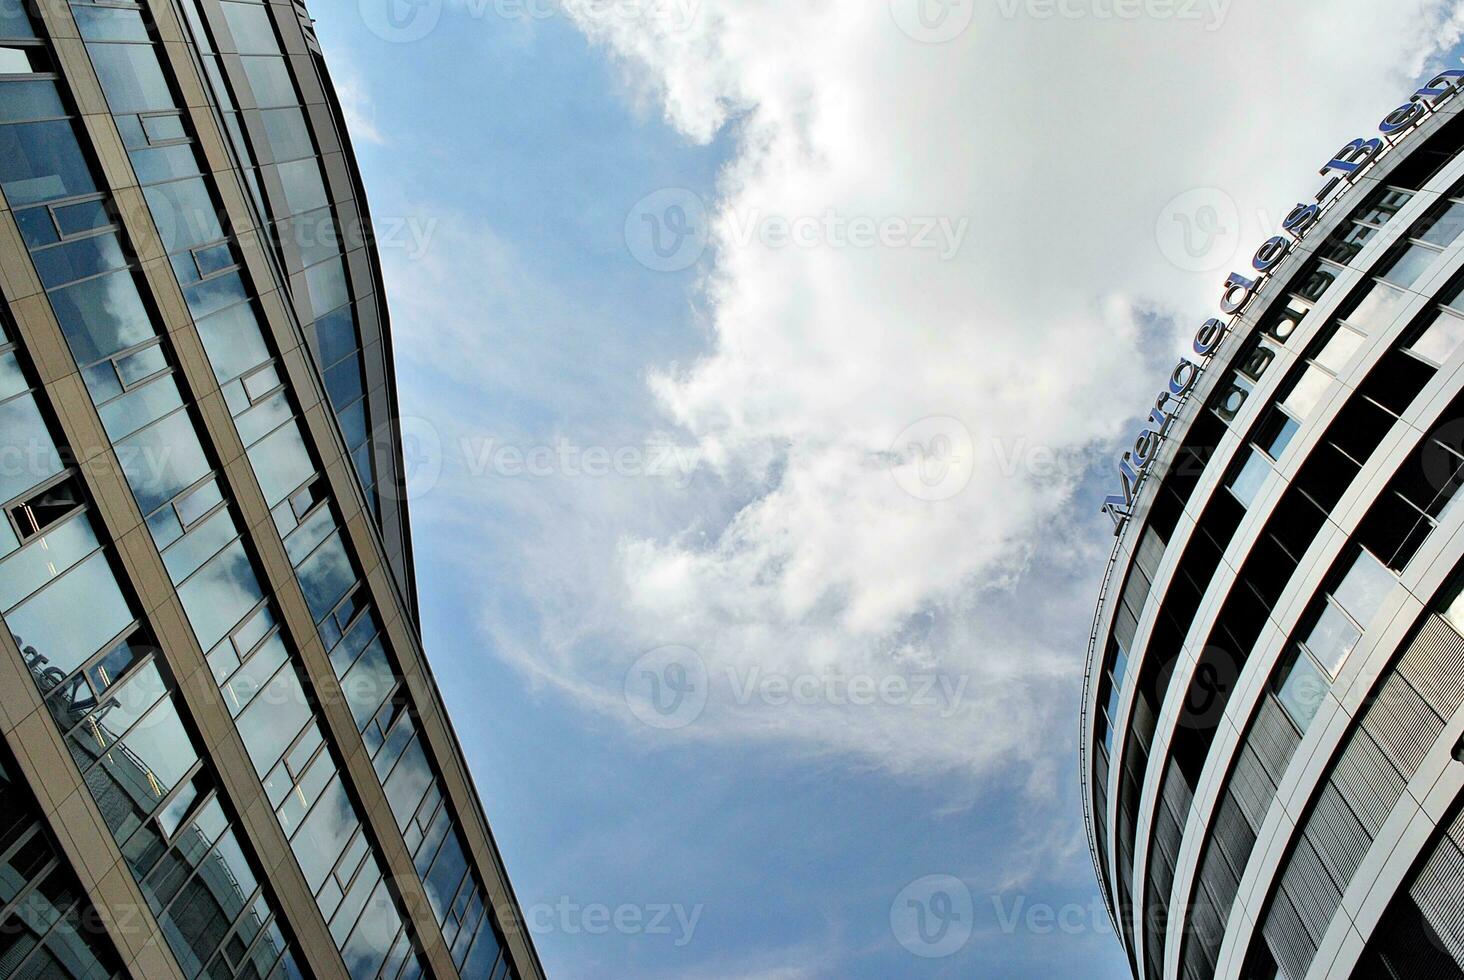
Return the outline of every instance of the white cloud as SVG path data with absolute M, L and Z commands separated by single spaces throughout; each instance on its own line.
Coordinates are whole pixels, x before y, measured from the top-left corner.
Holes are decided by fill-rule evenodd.
M 1090 519 L 1097 501 L 1073 498 L 1082 467 L 1010 467 L 1011 456 L 1035 447 L 1078 462 L 1114 439 L 1157 389 L 1182 331 L 1210 314 L 1223 271 L 1188 272 L 1167 259 L 1155 224 L 1174 195 L 1203 186 L 1234 202 L 1241 251 L 1259 244 L 1336 145 L 1367 131 L 1404 96 L 1415 73 L 1459 34 L 1435 5 L 1236 3 L 1197 7 L 1201 17 L 1114 18 L 1109 0 L 1067 3 L 1052 17 L 1043 3 L 949 4 L 977 19 L 951 42 L 922 44 L 899 29 L 912 4 L 704 0 L 690 29 L 672 30 L 645 18 L 581 17 L 582 28 L 621 60 L 628 80 L 692 141 L 736 126 L 735 157 L 722 174 L 704 283 L 715 349 L 697 364 L 652 378 L 658 400 L 744 501 L 731 519 L 622 539 L 623 593 L 599 625 L 644 648 L 668 641 L 695 646 L 712 677 L 713 702 L 689 733 L 775 736 L 806 748 L 850 751 L 901 771 L 983 770 L 1000 760 L 1032 759 L 1054 726 L 1069 732 L 1090 602 L 1106 544 Z M 822 675 L 835 668 L 851 673 L 939 671 L 972 679 L 956 716 L 923 711 L 738 705 L 724 676 L 755 671 Z M 744 245 L 745 229 L 768 216 L 935 217 L 972 222 L 959 254 L 945 261 L 934 250 Z M 932 415 L 956 417 L 971 435 L 975 474 L 964 491 L 948 500 L 917 499 L 891 473 L 891 448 L 905 428 Z M 572 657 L 535 668 L 583 691 L 586 661 Z M 894 454 L 909 478 L 920 459 Z M 1146 4 L 1141 9 L 1182 11 L 1187 5 Z
M 1242 2 L 1199 5 L 1200 17 L 1106 17 L 1113 0 L 1069 0 L 1051 17 L 1042 1 L 950 5 L 977 18 L 953 41 L 927 45 L 900 30 L 911 3 L 702 0 L 692 21 L 579 13 L 582 28 L 622 62 L 628 82 L 693 142 L 735 126 L 734 156 L 721 175 L 703 284 L 713 348 L 704 359 L 649 379 L 664 418 L 710 467 L 690 494 L 647 481 L 540 481 L 512 499 L 539 536 L 513 572 L 540 601 L 535 639 L 491 611 L 482 616 L 502 650 L 530 673 L 634 724 L 620 687 L 626 666 L 643 650 L 672 642 L 693 648 L 711 679 L 712 700 L 684 735 L 769 738 L 798 751 L 838 751 L 899 772 L 986 771 L 1006 761 L 1031 765 L 1031 792 L 1046 793 L 1067 762 L 1043 750 L 1070 735 L 1091 602 L 1107 545 L 1094 500 L 1075 495 L 1085 467 L 1141 413 L 1179 350 L 1177 338 L 1211 313 L 1228 255 L 1193 273 L 1164 236 L 1166 202 L 1205 187 L 1239 252 L 1259 245 L 1336 146 L 1367 131 L 1405 95 L 1416 72 L 1460 33 L 1437 4 Z M 738 688 L 754 677 L 823 678 L 840 675 L 966 678 L 956 705 L 771 704 L 764 694 L 739 704 Z M 505 303 L 490 282 L 514 263 L 490 238 L 486 270 L 467 275 L 469 294 L 440 295 L 451 264 L 483 250 L 442 248 L 392 296 L 424 330 L 485 344 L 463 312 Z M 970 221 L 954 258 L 932 249 L 832 245 L 826 217 Z M 900 437 L 933 416 L 960 420 L 948 434 L 971 480 L 953 497 L 922 477 L 920 454 Z M 745 233 L 774 216 L 799 225 L 822 244 L 767 247 Z M 577 311 L 549 308 L 547 319 L 584 332 L 603 328 Z M 520 286 L 505 308 L 533 309 L 533 285 Z M 1182 12 L 1187 4 L 1144 3 L 1141 10 Z

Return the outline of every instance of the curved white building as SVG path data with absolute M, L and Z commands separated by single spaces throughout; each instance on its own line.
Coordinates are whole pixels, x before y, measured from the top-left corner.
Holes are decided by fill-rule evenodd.
M 1464 475 L 1464 106 L 1457 70 L 1434 79 L 1322 169 L 1322 185 L 1222 288 L 1220 317 L 1206 322 L 1120 467 L 1114 494 L 1104 503 L 1118 534 L 1093 625 L 1080 733 L 1083 803 L 1098 877 L 1136 978 L 1464 977 L 1464 556 L 1464 506 L 1455 506 Z

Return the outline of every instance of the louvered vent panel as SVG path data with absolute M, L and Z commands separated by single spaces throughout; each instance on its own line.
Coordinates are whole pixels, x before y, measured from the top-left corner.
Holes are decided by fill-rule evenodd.
M 1430 615 L 1396 668 L 1441 717 L 1450 718 L 1464 703 L 1464 639 L 1437 615 Z
M 1288 980 L 1301 980 L 1315 954 L 1316 949 L 1289 897 L 1283 890 L 1276 892 L 1274 903 L 1263 928 L 1263 935 L 1284 977 Z
M 1344 889 L 1352 878 L 1371 844 L 1372 839 L 1343 798 L 1336 784 L 1329 782 L 1322 791 L 1307 821 L 1306 833 L 1334 880 Z
M 1256 828 L 1261 827 L 1275 794 L 1275 787 L 1262 768 L 1261 762 L 1249 745 L 1241 753 L 1231 780 L 1231 791 L 1249 823 Z
M 1444 834 L 1409 891 L 1425 918 L 1456 961 L 1464 962 L 1464 854 L 1449 836 Z
M 1341 899 L 1341 892 L 1325 868 L 1310 841 L 1304 835 L 1297 842 L 1282 880 L 1282 887 L 1289 895 L 1315 943 L 1319 943 Z
M 1379 747 L 1406 781 L 1416 772 L 1425 755 L 1443 729 L 1444 721 L 1423 699 L 1405 678 L 1393 676 L 1383 687 L 1376 700 L 1368 709 L 1362 723 Z
M 1253 749 L 1262 762 L 1273 783 L 1279 784 L 1292 756 L 1300 742 L 1300 734 L 1272 695 L 1267 694 L 1262 697 L 1255 722 L 1247 738 L 1247 745 Z
M 1248 821 L 1232 793 L 1228 789 L 1209 829 L 1212 836 L 1212 841 L 1219 845 L 1237 877 L 1242 874 L 1255 844 L 1256 830 Z
M 1342 755 L 1332 778 L 1369 835 L 1374 838 L 1404 790 L 1404 781 L 1377 747 L 1365 729 L 1357 728 Z

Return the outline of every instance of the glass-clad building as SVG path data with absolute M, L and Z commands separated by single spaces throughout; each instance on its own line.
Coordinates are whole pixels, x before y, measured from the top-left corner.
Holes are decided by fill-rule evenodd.
M 0 978 L 535 978 L 543 975 L 419 639 L 387 316 L 369 214 L 341 113 L 305 8 L 298 0 L 0 0 L 0 621 Z
M 1464 177 L 1464 71 L 1438 75 L 1322 169 L 1324 184 L 1222 288 L 1221 315 L 1206 322 L 1159 407 L 1121 465 L 1125 493 L 1109 498 L 1117 535 L 1090 638 L 1080 734 L 1083 805 L 1096 873 L 1133 974 L 1143 978 L 1464 978 L 1464 505 Z

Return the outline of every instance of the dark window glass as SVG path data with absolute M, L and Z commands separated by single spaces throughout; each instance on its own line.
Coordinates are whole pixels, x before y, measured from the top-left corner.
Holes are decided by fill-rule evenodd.
M 70 121 L 57 121 L 0 126 L 0 184 L 13 207 L 95 192 L 96 187 Z

